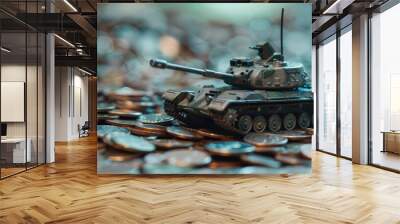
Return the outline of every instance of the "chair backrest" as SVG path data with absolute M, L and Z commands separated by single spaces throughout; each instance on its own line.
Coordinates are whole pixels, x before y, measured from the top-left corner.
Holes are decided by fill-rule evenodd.
M 90 127 L 90 125 L 89 121 L 85 121 L 84 126 L 83 124 L 82 129 L 89 129 Z

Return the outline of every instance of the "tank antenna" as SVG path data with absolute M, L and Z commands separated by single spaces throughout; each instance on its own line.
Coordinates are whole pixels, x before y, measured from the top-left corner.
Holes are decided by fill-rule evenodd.
M 283 26 L 284 12 L 284 8 L 282 8 L 281 13 L 281 22 L 280 26 L 281 24 L 280 31 L 280 39 L 281 49 L 281 53 L 282 57 L 284 55 L 283 44 Z

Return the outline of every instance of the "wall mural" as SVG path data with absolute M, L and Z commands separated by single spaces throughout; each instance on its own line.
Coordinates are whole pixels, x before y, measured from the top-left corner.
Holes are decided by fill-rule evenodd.
M 313 94 L 311 90 L 311 4 L 221 3 L 141 3 L 119 4 L 98 4 L 98 126 L 98 174 L 286 174 L 311 172 L 311 136 L 313 132 Z

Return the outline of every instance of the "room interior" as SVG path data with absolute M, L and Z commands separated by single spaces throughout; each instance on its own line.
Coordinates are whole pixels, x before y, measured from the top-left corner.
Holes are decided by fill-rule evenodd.
M 269 177 L 258 176 L 188 177 L 163 177 L 97 176 L 96 171 L 96 126 L 97 68 L 96 53 L 97 3 L 135 2 L 129 1 L 95 0 L 80 1 L 74 0 L 50 1 L 2 0 L 0 4 L 0 71 L 1 90 L 0 199 L 6 203 L 0 203 L 0 222 L 15 223 L 30 218 L 38 223 L 62 221 L 75 223 L 94 220 L 100 223 L 120 222 L 159 223 L 209 222 L 236 223 L 264 222 L 299 223 L 396 223 L 400 220 L 398 196 L 400 165 L 400 102 L 396 97 L 400 92 L 400 71 L 397 63 L 400 33 L 396 28 L 400 17 L 400 4 L 395 0 L 364 1 L 332 0 L 295 1 L 312 4 L 313 68 L 312 77 L 315 105 L 313 148 L 313 172 L 310 176 L 288 175 Z M 85 121 L 90 125 L 89 137 L 79 137 Z

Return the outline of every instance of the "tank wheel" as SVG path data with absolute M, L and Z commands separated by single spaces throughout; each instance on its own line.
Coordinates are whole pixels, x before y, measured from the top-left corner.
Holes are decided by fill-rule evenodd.
M 290 113 L 286 115 L 285 116 L 283 120 L 283 125 L 284 129 L 289 130 L 293 130 L 296 126 L 296 116 L 292 113 Z
M 281 129 L 282 123 L 280 116 L 276 114 L 274 114 L 270 116 L 268 120 L 268 126 L 269 130 L 273 132 L 277 132 Z
M 247 115 L 243 115 L 239 117 L 238 124 L 237 124 L 239 131 L 245 134 L 249 133 L 253 126 L 253 124 L 251 116 Z
M 261 115 L 254 117 L 253 126 L 253 130 L 258 133 L 263 132 L 264 132 L 267 126 L 267 122 L 265 118 L 263 118 L 265 117 Z
M 305 112 L 303 113 L 301 113 L 298 119 L 298 125 L 299 127 L 304 129 L 305 128 L 309 128 L 311 124 L 311 118 L 309 114 Z
M 224 116 L 223 119 L 224 126 L 228 127 L 229 128 L 234 128 L 237 120 L 238 119 L 238 115 L 237 111 L 233 109 L 229 109 Z

